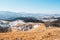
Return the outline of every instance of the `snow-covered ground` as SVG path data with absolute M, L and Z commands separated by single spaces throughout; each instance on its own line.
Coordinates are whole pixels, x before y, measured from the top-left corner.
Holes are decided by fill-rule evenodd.
M 15 29 L 16 31 L 16 29 L 22 31 L 24 31 L 31 30 L 31 29 L 39 27 L 40 24 L 36 23 L 37 24 L 30 22 L 31 23 L 26 23 L 22 20 L 18 20 L 10 22 L 2 20 L 0 22 L 0 27 L 7 27 L 11 28 L 11 30 Z

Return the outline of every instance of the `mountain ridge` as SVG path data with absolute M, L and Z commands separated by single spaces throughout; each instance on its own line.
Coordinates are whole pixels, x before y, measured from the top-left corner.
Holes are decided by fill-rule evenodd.
M 42 14 L 36 13 L 37 14 L 29 13 L 19 13 L 7 11 L 0 11 L 0 20 L 4 19 L 2 20 L 6 19 L 18 17 L 36 17 L 37 15 L 40 16 L 47 16 L 45 15 L 52 16 L 60 16 L 60 14 L 51 14 L 53 15 L 49 14 L 44 14 L 40 13 Z

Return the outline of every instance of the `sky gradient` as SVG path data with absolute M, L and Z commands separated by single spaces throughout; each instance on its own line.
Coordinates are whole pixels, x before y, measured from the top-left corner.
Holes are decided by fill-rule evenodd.
M 60 13 L 60 0 L 0 0 L 0 11 L 8 11 L 17 12 L 21 12 L 34 13 Z

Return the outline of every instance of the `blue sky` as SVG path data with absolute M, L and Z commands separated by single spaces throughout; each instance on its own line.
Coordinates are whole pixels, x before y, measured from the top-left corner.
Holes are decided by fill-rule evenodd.
M 17 12 L 21 12 L 34 13 L 60 13 L 60 0 L 0 0 L 0 11 L 8 11 Z

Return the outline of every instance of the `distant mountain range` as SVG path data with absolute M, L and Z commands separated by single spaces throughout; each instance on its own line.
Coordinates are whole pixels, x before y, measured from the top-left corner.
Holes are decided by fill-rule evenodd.
M 32 13 L 19 13 L 6 11 L 0 11 L 0 20 L 4 20 L 17 18 L 18 17 L 31 17 L 42 16 L 47 16 L 45 15 L 54 16 L 60 16 L 60 14 L 51 14 L 53 15 L 49 14 L 43 14 L 39 13 L 41 14 L 37 13 L 36 14 Z

